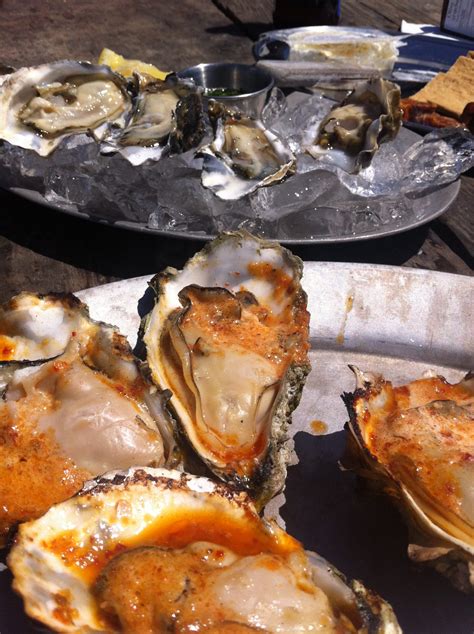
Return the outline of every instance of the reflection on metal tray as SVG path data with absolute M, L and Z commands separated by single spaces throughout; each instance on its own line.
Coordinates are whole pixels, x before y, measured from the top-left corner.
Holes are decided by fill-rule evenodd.
M 340 395 L 354 388 L 353 375 L 346 366 L 350 363 L 384 375 L 398 384 L 412 380 L 431 368 L 452 381 L 458 380 L 473 363 L 474 321 L 471 278 L 422 270 L 361 264 L 320 263 L 306 262 L 303 282 L 311 315 L 310 333 L 312 369 L 292 426 L 299 463 L 289 469 L 285 495 L 274 508 L 284 520 L 288 531 L 303 542 L 306 548 L 317 551 L 351 577 L 360 579 L 392 603 L 405 634 L 471 634 L 474 630 L 474 616 L 471 597 L 454 590 L 444 578 L 427 568 L 418 569 L 407 559 L 407 530 L 398 513 L 388 500 L 361 489 L 354 475 L 337 467 L 344 448 L 345 434 L 342 429 L 347 416 Z M 92 318 L 118 325 L 134 346 L 139 323 L 138 304 L 142 315 L 149 298 L 146 294 L 148 278 L 137 278 L 82 291 L 77 295 L 89 304 Z M 0 613 L 0 631 L 10 634 L 32 634 L 43 630 L 26 618 L 20 599 L 10 590 L 11 576 L 7 570 L 0 573 L 0 590 L 5 607 Z M 323 421 L 327 427 L 326 435 L 313 435 L 311 424 L 314 420 Z

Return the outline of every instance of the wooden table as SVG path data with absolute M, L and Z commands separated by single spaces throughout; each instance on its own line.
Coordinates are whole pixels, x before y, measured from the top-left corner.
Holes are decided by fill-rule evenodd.
M 251 44 L 259 32 L 272 28 L 273 0 L 213 0 L 181 0 L 177 3 L 148 0 L 80 0 L 44 0 L 40 3 L 33 0 L 4 0 L 0 5 L 0 62 L 14 66 L 21 66 L 60 59 L 95 59 L 104 45 L 125 55 L 150 61 L 165 69 L 179 69 L 196 63 L 220 60 L 252 63 Z M 70 217 L 28 202 L 2 191 L 0 195 L 0 302 L 23 289 L 39 291 L 74 291 L 124 278 L 156 272 L 168 264 L 179 266 L 199 247 L 199 243 L 139 234 Z M 425 226 L 394 237 L 345 245 L 311 246 L 292 249 L 305 260 L 360 261 L 418 267 L 471 275 L 474 230 L 471 209 L 474 198 L 474 180 L 463 175 L 460 196 L 442 217 Z M 441 2 L 437 0 L 417 4 L 408 0 L 374 3 L 367 0 L 343 0 L 342 24 L 398 29 L 401 19 L 423 23 L 439 23 Z

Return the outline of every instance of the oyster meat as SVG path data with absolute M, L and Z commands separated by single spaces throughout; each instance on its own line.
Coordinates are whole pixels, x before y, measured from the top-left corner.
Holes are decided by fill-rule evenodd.
M 254 191 L 259 187 L 266 186 L 279 182 L 296 171 L 296 159 L 290 149 L 273 133 L 265 128 L 262 122 L 243 115 L 240 112 L 226 109 L 221 103 L 210 100 L 208 108 L 209 115 L 214 131 L 214 139 L 211 144 L 200 148 L 196 155 L 203 158 L 202 176 L 201 181 L 203 186 L 210 189 L 221 199 L 232 200 L 240 198 Z
M 42 156 L 47 156 L 69 135 L 92 131 L 99 137 L 104 133 L 107 125 L 113 122 L 117 126 L 123 125 L 131 105 L 131 98 L 128 92 L 125 79 L 106 66 L 66 60 L 40 66 L 20 69 L 6 77 L 0 87 L 0 138 L 14 145 L 33 150 Z
M 270 634 L 303 632 L 397 634 L 401 632 L 391 607 L 359 582 L 349 582 L 321 558 L 305 552 L 300 544 L 272 521 L 261 519 L 246 495 L 206 479 L 163 469 L 136 468 L 123 472 L 112 472 L 86 484 L 81 492 L 69 500 L 53 507 L 42 518 L 22 525 L 7 562 L 14 573 L 13 587 L 23 596 L 27 613 L 55 631 L 137 634 L 143 632 L 202 632 L 218 634 L 261 631 Z
M 398 133 L 402 120 L 400 104 L 400 88 L 394 83 L 379 78 L 372 79 L 357 86 L 339 105 L 335 106 L 317 127 L 309 126 L 304 135 L 303 148 L 315 158 L 334 164 L 351 173 L 358 173 L 361 169 L 369 166 L 375 153 L 381 144 L 394 138 Z
M 236 232 L 221 235 L 190 260 L 182 271 L 167 269 L 150 283 L 157 295 L 155 306 L 144 322 L 143 335 L 149 365 L 153 379 L 160 388 L 171 390 L 170 406 L 194 451 L 216 475 L 245 488 L 262 504 L 283 488 L 289 454 L 287 443 L 287 428 L 291 413 L 297 405 L 309 367 L 307 355 L 309 314 L 306 309 L 306 295 L 301 287 L 302 262 L 288 251 L 274 243 L 262 241 L 245 232 Z
M 13 329 L 2 336 L 18 353 L 18 361 L 11 358 L 0 365 L 0 544 L 4 544 L 11 530 L 19 522 L 40 516 L 54 503 L 66 499 L 79 490 L 87 479 L 114 468 L 126 468 L 135 464 L 158 466 L 177 463 L 172 430 L 163 404 L 169 395 L 159 393 L 155 386 L 142 377 L 126 339 L 113 327 L 91 320 L 84 305 L 75 297 L 39 296 L 24 293 L 10 302 L 3 310 L 2 329 L 11 324 Z M 45 356 L 54 358 L 38 359 L 42 351 Z M 36 360 L 25 361 L 25 356 Z
M 204 128 L 201 95 L 192 81 L 177 78 L 174 74 L 168 75 L 164 81 L 150 76 L 135 74 L 135 90 L 137 94 L 133 112 L 124 130 L 113 132 L 104 141 L 100 150 L 104 154 L 119 152 L 133 164 L 138 165 L 148 160 L 159 160 L 165 151 L 176 153 L 180 153 L 197 146 L 204 134 Z
M 410 527 L 410 542 L 408 553 L 413 560 L 430 564 L 447 577 L 457 588 L 470 593 L 474 588 L 474 376 L 469 375 L 458 384 L 451 384 L 439 376 L 418 380 L 398 388 L 379 376 L 367 375 L 354 368 L 357 378 L 357 390 L 352 394 L 345 394 L 344 398 L 350 414 L 349 430 L 350 434 L 347 466 L 351 466 L 397 499 Z

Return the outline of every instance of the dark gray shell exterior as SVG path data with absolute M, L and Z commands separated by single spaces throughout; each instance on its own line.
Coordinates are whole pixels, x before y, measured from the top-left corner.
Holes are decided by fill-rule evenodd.
M 133 98 L 133 105 L 124 129 L 112 129 L 101 145 L 101 154 L 120 153 L 134 165 L 139 165 L 148 160 L 156 161 L 167 155 L 183 153 L 197 146 L 203 138 L 205 131 L 201 90 L 189 79 L 181 79 L 172 73 L 162 80 L 136 73 L 128 85 Z M 141 118 L 145 111 L 147 95 L 158 95 L 172 91 L 178 100 L 169 120 L 169 127 L 158 135 L 157 131 L 160 127 L 161 117 L 155 118 L 156 124 L 149 120 L 143 124 Z M 137 133 L 140 129 L 152 131 L 141 135 Z M 134 135 L 134 140 L 127 140 L 130 134 Z

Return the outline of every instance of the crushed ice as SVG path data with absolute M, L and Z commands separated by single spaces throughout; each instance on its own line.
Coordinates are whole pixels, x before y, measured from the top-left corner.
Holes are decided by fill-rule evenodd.
M 339 168 L 301 153 L 300 145 L 307 128 L 324 117 L 334 102 L 317 95 L 293 93 L 285 104 L 280 93 L 276 92 L 265 113 L 265 123 L 283 137 L 298 156 L 297 173 L 282 183 L 260 189 L 240 200 L 222 201 L 201 185 L 201 159 L 194 159 L 194 151 L 134 167 L 120 155 L 100 156 L 98 144 L 84 135 L 69 138 L 47 159 L 34 153 L 5 143 L 0 147 L 0 183 L 7 188 L 22 188 L 37 191 L 51 204 L 110 222 L 138 224 L 154 230 L 210 235 L 222 230 L 244 228 L 270 238 L 287 239 L 337 238 L 372 233 L 382 228 L 392 230 L 404 225 L 408 216 L 416 222 L 417 214 L 424 214 L 427 206 L 419 203 L 434 191 L 458 178 L 460 174 L 474 166 L 474 136 L 468 132 L 452 129 L 433 132 L 422 138 L 403 127 L 394 141 L 383 144 L 368 168 L 355 175 L 348 174 Z

